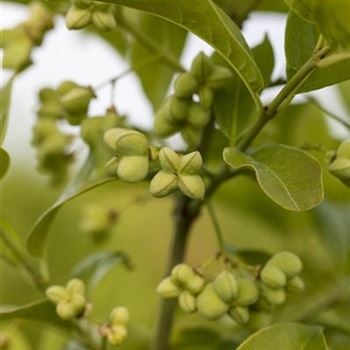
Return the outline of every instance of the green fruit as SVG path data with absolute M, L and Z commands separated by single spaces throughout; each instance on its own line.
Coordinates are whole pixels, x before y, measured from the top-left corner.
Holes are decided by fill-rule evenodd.
M 232 302 L 237 295 L 238 293 L 238 284 L 236 279 L 234 275 L 228 271 L 222 271 L 216 278 L 213 283 L 213 287 L 216 294 L 226 303 L 232 303 Z
M 262 288 L 262 292 L 264 297 L 267 301 L 273 305 L 280 305 L 286 302 L 286 293 L 284 289 L 285 288 L 271 288 L 267 286 L 263 285 Z
M 260 311 L 251 311 L 250 314 L 249 325 L 248 323 L 249 328 L 257 330 L 265 327 L 268 326 L 271 321 L 271 314 L 266 312 Z
M 301 292 L 305 289 L 305 285 L 303 280 L 298 276 L 296 276 L 292 278 L 288 281 L 287 288 L 287 290 L 291 292 Z
M 155 175 L 151 181 L 150 186 L 150 192 L 153 196 L 158 197 L 163 197 L 173 192 L 177 189 L 178 181 L 177 177 L 175 174 L 168 172 L 164 171 L 160 171 Z
M 204 108 L 204 107 L 197 103 L 192 103 L 190 108 L 189 111 L 188 118 L 188 122 L 195 128 L 202 128 L 206 125 L 208 124 L 211 115 L 210 110 Z
M 110 30 L 116 28 L 116 21 L 112 11 L 111 10 L 103 11 L 98 11 L 94 10 L 92 14 L 92 21 L 94 25 L 100 29 L 105 31 Z
M 197 294 L 201 292 L 203 288 L 205 283 L 203 277 L 195 273 L 194 276 L 189 279 L 186 284 L 186 288 L 189 292 L 193 294 Z
M 127 182 L 137 182 L 143 180 L 147 176 L 149 169 L 149 160 L 147 156 L 125 156 L 120 159 L 117 169 L 117 174 L 119 178 Z
M 159 155 L 159 160 L 163 170 L 173 173 L 177 173 L 181 163 L 181 159 L 179 155 L 174 151 L 170 148 L 166 147 L 164 147 L 160 150 Z
M 80 87 L 76 87 L 62 96 L 61 101 L 62 105 L 67 112 L 71 114 L 86 114 L 91 100 L 96 97 L 93 90 L 90 88 Z
M 204 288 L 202 292 L 198 295 L 197 300 L 197 308 L 200 315 L 207 319 L 211 320 L 215 320 L 220 318 L 229 310 L 229 306 L 222 301 L 217 295 L 214 290 L 212 283 L 208 283 Z
M 273 288 L 278 288 L 283 287 L 286 285 L 287 281 L 286 274 L 279 268 L 275 266 L 270 263 L 267 263 L 265 267 L 262 270 L 260 276 L 262 281 L 267 285 Z
M 203 200 L 205 195 L 205 184 L 201 176 L 197 175 L 179 175 L 178 178 L 178 186 L 181 192 L 191 199 L 199 200 Z
M 57 311 L 58 316 L 64 320 L 69 320 L 73 319 L 76 315 L 76 312 L 74 307 L 71 303 L 67 302 L 62 302 L 58 304 L 56 308 L 56 313 Z
M 181 74 L 180 74 L 175 82 L 174 86 L 175 92 L 175 96 L 181 98 L 188 98 L 192 97 L 192 95 L 198 92 L 199 86 L 199 85 L 198 81 L 194 78 L 192 74 L 188 73 L 183 73 Z
M 114 325 L 116 326 L 112 326 L 107 336 L 109 342 L 113 345 L 118 345 L 122 344 L 126 337 L 127 337 L 128 331 L 126 327 L 124 326 L 118 325 Z
M 172 298 L 177 297 L 179 296 L 181 291 L 177 284 L 169 277 L 163 279 L 158 286 L 157 291 L 162 297 L 167 298 Z
M 88 9 L 84 9 L 73 5 L 68 11 L 66 15 L 66 26 L 71 30 L 76 30 L 81 29 L 87 26 L 91 21 L 92 17 L 91 10 L 87 8 Z
M 238 306 L 230 309 L 228 313 L 238 324 L 245 324 L 249 321 L 250 317 L 250 313 L 248 308 L 246 307 L 242 307 Z
M 172 119 L 167 108 L 161 108 L 157 113 L 155 117 L 154 129 L 154 133 L 159 136 L 162 137 L 167 137 L 175 133 L 179 130 L 179 127 L 175 124 L 170 122 L 168 119 Z
M 268 264 L 275 266 L 280 269 L 286 274 L 288 278 L 292 278 L 298 274 L 302 271 L 303 266 L 302 262 L 298 256 L 290 252 L 284 251 L 286 252 L 281 252 L 276 254 L 269 260 Z
M 181 122 L 187 119 L 189 110 L 191 103 L 191 99 L 179 98 L 175 96 L 171 96 L 167 101 L 165 107 L 167 111 L 166 115 L 169 117 L 169 121 L 172 122 Z
M 337 157 L 345 159 L 350 160 L 350 140 L 345 140 L 347 141 L 342 142 L 337 151 Z
M 239 278 L 238 281 L 238 295 L 235 302 L 238 306 L 245 306 L 250 305 L 256 302 L 258 298 L 259 295 L 256 283 L 252 280 L 245 278 Z
M 199 81 L 204 82 L 207 78 L 213 72 L 214 66 L 214 65 L 210 58 L 207 56 L 202 52 L 201 52 L 193 59 L 190 71 L 193 76 Z
M 209 110 L 213 104 L 214 98 L 214 94 L 213 90 L 209 87 L 201 87 L 199 93 L 200 103 L 203 108 L 207 110 Z
M 175 266 L 174 266 L 171 272 L 171 279 L 175 282 L 181 284 L 182 286 L 186 286 L 189 281 L 195 276 L 195 271 L 194 273 L 193 268 L 186 264 L 182 263 Z
M 212 74 L 208 77 L 207 82 L 206 81 L 208 87 L 210 87 L 214 89 L 218 89 L 223 87 L 230 81 L 231 81 L 233 76 L 231 71 L 229 68 L 222 66 L 215 66 L 213 71 Z
M 125 307 L 115 307 L 111 312 L 110 317 L 110 321 L 113 327 L 114 326 L 118 325 L 123 326 L 127 326 L 130 320 L 130 315 L 129 310 Z
M 185 155 L 181 157 L 180 163 L 177 168 L 179 173 L 186 175 L 194 175 L 199 173 L 201 169 L 203 164 L 203 160 L 201 155 L 200 152 L 196 151 Z
M 49 300 L 55 304 L 57 304 L 69 298 L 69 294 L 64 287 L 60 286 L 50 286 L 45 292 L 46 295 Z
M 64 81 L 58 86 L 57 90 L 56 90 L 59 95 L 60 96 L 62 97 L 63 96 L 74 89 L 78 87 L 79 87 L 79 85 L 72 81 Z
M 184 128 L 181 131 L 181 133 L 184 139 L 187 143 L 189 145 L 192 147 L 197 147 L 201 139 L 202 134 L 200 129 L 192 127 L 193 126 L 189 126 Z
M 182 310 L 188 313 L 193 313 L 195 312 L 197 308 L 196 303 L 196 299 L 192 294 L 187 291 L 182 291 L 179 297 L 179 305 Z

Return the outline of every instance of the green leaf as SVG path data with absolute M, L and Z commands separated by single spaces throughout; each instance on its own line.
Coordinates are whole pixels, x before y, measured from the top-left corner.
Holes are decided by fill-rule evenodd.
M 100 30 L 93 26 L 92 31 L 92 32 L 103 39 L 110 46 L 114 49 L 123 57 L 125 57 L 129 51 L 128 49 L 129 47 L 128 37 L 127 37 L 126 33 L 121 30 L 115 29 L 110 31 L 106 31 Z
M 348 116 L 350 119 L 350 80 L 349 80 L 342 83 L 337 87 L 339 87 L 339 91 L 346 108 L 347 108 Z
M 287 78 L 289 81 L 301 67 L 311 56 L 316 45 L 318 36 L 318 32 L 313 24 L 308 22 L 297 16 L 294 12 L 290 12 L 287 22 L 285 40 L 285 52 L 287 63 Z M 328 86 L 333 85 L 345 80 L 350 79 L 350 59 L 348 58 L 326 67 L 317 67 L 300 87 L 297 92 L 300 93 L 316 90 Z
M 86 192 L 90 191 L 116 179 L 113 177 L 106 177 L 93 180 L 89 180 L 95 166 L 94 160 L 89 157 L 77 177 L 67 188 L 53 205 L 41 215 L 32 228 L 28 237 L 27 244 L 28 251 L 35 256 L 42 257 L 44 254 L 47 237 L 51 226 L 55 218 L 62 206 Z
M 103 278 L 107 275 L 110 270 L 118 264 L 121 263 L 126 267 L 130 269 L 132 266 L 130 259 L 126 253 L 119 251 L 106 251 L 102 252 L 98 252 L 91 255 L 82 260 L 72 269 L 71 276 L 73 278 L 78 278 L 84 280 L 90 292 L 96 287 Z
M 239 29 L 221 9 L 210 0 L 179 0 L 175 2 L 172 0 L 108 0 L 109 3 L 119 4 L 151 13 L 172 22 L 193 33 L 205 41 L 219 52 L 230 64 L 234 68 L 249 90 L 257 105 L 262 105 L 256 93 L 263 88 L 263 79 L 246 42 Z
M 2 321 L 19 319 L 24 320 L 38 321 L 51 324 L 56 327 L 67 329 L 70 329 L 70 324 L 62 320 L 57 316 L 55 308 L 53 304 L 46 300 L 38 301 L 22 306 L 17 306 L 1 305 L 0 312 L 1 319 Z
M 13 75 L 9 80 L 4 87 L 2 87 L 0 92 L 1 96 L 0 103 L 0 144 L 2 145 L 3 142 L 6 135 L 7 128 L 9 115 L 11 98 L 11 95 L 13 84 L 14 79 L 16 75 Z
M 257 7 L 257 10 L 262 11 L 285 12 L 288 12 L 288 7 L 283 1 L 279 0 L 262 0 Z
M 0 179 L 2 179 L 5 175 L 7 172 L 9 168 L 10 162 L 10 157 L 8 153 L 2 148 L 0 148 L 0 166 L 1 164 L 0 171 Z
M 281 323 L 260 330 L 252 335 L 239 346 L 236 350 L 270 350 L 274 349 L 293 350 L 329 350 L 321 327 L 311 326 L 295 323 Z
M 141 12 L 137 22 L 140 31 L 154 41 L 161 50 L 171 56 L 176 60 L 179 60 L 181 54 L 187 37 L 187 32 L 181 28 L 163 19 Z M 171 67 L 158 60 L 153 64 L 141 69 L 137 69 L 136 72 L 142 84 L 145 93 L 155 110 L 160 106 L 168 90 L 174 71 Z M 157 57 L 157 53 L 144 46 L 139 40 L 134 40 L 131 47 L 131 63 L 133 67 L 140 63 Z
M 280 206 L 288 210 L 301 211 L 310 209 L 318 205 L 323 200 L 323 189 L 321 168 L 317 160 L 307 153 L 297 148 L 284 145 L 273 145 L 260 148 L 253 156 L 240 152 L 233 148 L 226 148 L 224 151 L 224 161 L 234 169 L 247 168 L 254 171 L 258 183 L 267 196 Z

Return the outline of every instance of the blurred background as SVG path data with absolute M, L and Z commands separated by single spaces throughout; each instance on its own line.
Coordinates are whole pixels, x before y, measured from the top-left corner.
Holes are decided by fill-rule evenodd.
M 139 338 L 140 346 L 127 344 L 120 349 L 142 349 L 146 340 L 152 335 L 158 299 L 154 291 L 162 275 L 171 234 L 172 199 L 146 199 L 127 205 L 148 192 L 145 185 L 128 185 L 116 182 L 104 186 L 69 203 L 60 211 L 50 233 L 48 252 L 49 269 L 54 282 L 65 284 L 71 270 L 79 260 L 97 250 L 122 250 L 128 252 L 136 268 L 131 272 L 120 266 L 113 269 L 96 289 L 93 295 L 93 318 L 103 321 L 114 306 L 125 305 L 131 310 L 136 342 Z M 276 319 L 298 319 L 299 315 L 295 304 L 307 308 L 337 282 L 339 270 L 347 258 L 349 242 L 349 210 L 350 191 L 326 173 L 326 201 L 321 207 L 311 212 L 296 214 L 280 209 L 261 193 L 253 181 L 242 177 L 223 186 L 215 198 L 214 202 L 227 242 L 240 249 L 259 250 L 270 253 L 287 248 L 300 254 L 306 262 L 305 278 L 308 282 L 306 295 L 294 297 L 293 302 L 277 313 Z M 54 29 L 45 38 L 43 45 L 34 51 L 34 64 L 16 80 L 13 91 L 9 128 L 4 147 L 11 156 L 11 168 L 1 186 L 2 209 L 24 238 L 35 221 L 56 198 L 61 190 L 49 187 L 47 178 L 36 171 L 35 153 L 30 144 L 38 101 L 37 92 L 44 86 L 56 87 L 61 81 L 69 79 L 85 85 L 98 85 L 123 71 L 128 66 L 115 51 L 96 36 L 81 32 L 68 32 L 62 18 L 57 18 Z M 349 136 L 339 125 L 324 118 L 317 109 L 300 107 L 296 112 L 296 121 L 288 127 L 288 133 L 278 121 L 268 128 L 266 133 L 287 144 L 302 143 L 313 135 L 314 142 L 334 145 L 328 138 L 341 139 Z M 283 43 L 286 15 L 254 13 L 244 24 L 243 32 L 249 44 L 254 45 L 262 41 L 265 34 L 269 36 L 274 48 L 276 66 L 273 75 L 275 79 L 283 77 L 285 64 Z M 148 128 L 152 126 L 153 112 L 135 75 L 128 75 L 117 84 L 114 98 L 120 112 L 127 115 L 133 124 Z M 9 332 L 15 334 L 12 350 L 55 350 L 65 343 L 65 336 L 52 328 L 32 323 L 10 325 Z M 120 214 L 109 239 L 97 245 L 83 234 L 80 224 L 85 206 L 93 203 L 100 203 L 115 209 Z M 1 263 L 1 304 L 22 305 L 41 297 L 13 268 Z M 216 252 L 217 247 L 213 228 L 205 209 L 191 236 L 187 257 L 194 266 L 200 264 Z M 347 110 L 334 86 L 311 94 L 336 114 L 346 117 Z M 1 2 L 1 28 L 12 27 L 26 17 L 27 11 L 23 6 Z M 200 49 L 210 54 L 211 49 L 203 42 L 190 34 L 181 61 L 187 68 Z M 231 324 L 211 324 L 195 316 L 185 316 L 180 313 L 176 328 L 181 328 L 200 323 L 204 326 L 230 330 Z M 98 98 L 91 106 L 91 114 L 103 114 L 110 101 L 110 92 L 107 88 L 99 91 Z M 333 350 L 349 350 L 350 338 L 335 331 L 329 335 L 333 340 Z M 266 92 L 263 98 L 268 101 L 276 92 L 276 87 Z M 1 85 L 10 77 L 9 72 L 1 71 Z M 297 104 L 305 101 L 302 95 L 296 99 Z M 182 141 L 175 137 L 172 142 L 180 145 Z M 82 145 L 81 158 L 87 152 Z M 307 115 L 307 123 L 302 120 Z M 329 236 L 329 230 L 335 231 Z

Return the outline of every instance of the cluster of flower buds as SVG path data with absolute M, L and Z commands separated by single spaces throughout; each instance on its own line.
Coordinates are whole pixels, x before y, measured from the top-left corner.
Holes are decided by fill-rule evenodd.
M 39 119 L 33 129 L 33 134 L 32 145 L 36 147 L 37 151 L 38 169 L 44 173 L 48 173 L 51 177 L 51 181 L 53 185 L 61 183 L 66 177 L 69 165 L 73 159 L 73 156 L 70 150 L 69 151 L 72 139 L 70 135 L 63 134 L 55 122 L 55 121 L 48 119 Z
M 116 22 L 114 14 L 114 9 L 113 5 L 105 4 L 93 1 L 73 0 L 71 6 L 66 15 L 66 24 L 69 29 L 81 29 L 87 26 L 91 23 L 101 30 L 110 30 L 116 27 Z
M 164 147 L 159 151 L 159 159 L 161 167 L 162 168 L 153 178 L 150 185 L 150 190 L 151 194 L 157 197 L 163 197 L 173 192 L 177 189 L 190 198 L 200 200 L 204 199 L 205 191 L 205 184 L 201 176 L 199 175 L 202 167 L 202 159 L 201 154 L 197 151 L 184 155 L 179 155 L 170 148 Z
M 49 287 L 46 291 L 46 295 L 49 300 L 56 305 L 56 311 L 59 317 L 65 320 L 70 320 L 77 317 L 79 318 L 84 314 L 87 304 L 85 296 L 85 285 L 80 279 L 74 279 L 69 281 L 65 287 L 63 286 L 56 285 Z
M 109 235 L 113 226 L 116 222 L 118 218 L 118 212 L 113 208 L 107 207 L 100 205 L 92 205 L 85 208 L 82 219 L 80 223 L 80 226 L 83 232 L 90 237 L 91 237 L 94 242 L 100 242 L 105 240 Z
M 120 128 L 114 128 L 107 131 L 104 135 L 104 142 L 115 152 L 115 156 L 107 163 L 107 167 L 110 172 L 118 175 L 119 178 L 127 182 L 137 182 L 142 180 L 147 176 L 149 169 L 149 139 L 143 134 L 135 130 Z
M 45 88 L 41 90 L 39 96 L 41 104 L 38 114 L 38 118 L 57 119 L 66 119 L 71 125 L 79 125 L 87 116 L 89 105 L 92 99 L 96 97 L 94 92 L 91 87 L 82 86 L 72 81 L 65 81 L 60 84 L 56 90 L 49 88 Z
M 350 186 L 350 139 L 341 143 L 336 152 L 333 156 L 329 165 L 329 171 L 347 185 Z
M 100 332 L 102 336 L 107 338 L 109 342 L 113 345 L 119 345 L 123 343 L 128 334 L 128 329 L 127 327 L 130 321 L 130 317 L 128 309 L 124 307 L 117 307 L 112 310 L 110 315 L 108 324 L 104 325 L 100 328 Z
M 214 64 L 211 59 L 203 53 L 199 53 L 193 61 L 190 71 L 179 75 L 174 86 L 174 95 L 170 96 L 156 114 L 154 130 L 157 135 L 162 137 L 166 137 L 180 131 L 187 143 L 192 146 L 197 145 L 201 135 L 203 127 L 209 122 L 211 114 L 211 107 L 213 103 L 215 90 L 223 87 L 232 77 L 231 71 L 226 67 Z M 194 101 L 194 96 L 198 96 L 199 102 Z
M 272 257 L 261 270 L 260 274 L 255 275 L 248 271 L 237 267 L 223 270 L 210 281 L 205 281 L 203 275 L 185 264 L 180 264 L 174 267 L 170 276 L 165 278 L 158 286 L 158 293 L 165 298 L 179 298 L 179 305 L 186 312 L 197 312 L 203 317 L 209 320 L 217 320 L 226 315 L 233 319 L 237 324 L 251 324 L 252 327 L 256 327 L 259 321 L 265 321 L 262 316 L 272 312 L 275 306 L 280 305 L 286 301 L 287 292 L 303 291 L 304 283 L 298 275 L 302 269 L 302 264 L 298 256 L 289 252 L 280 252 Z
M 31 64 L 31 52 L 34 47 L 40 45 L 46 32 L 53 27 L 53 14 L 46 6 L 39 2 L 35 2 L 30 7 L 30 14 L 29 18 L 12 29 L 1 30 L 1 47 L 4 51 L 2 62 L 3 69 L 12 69 L 16 71 L 21 71 Z

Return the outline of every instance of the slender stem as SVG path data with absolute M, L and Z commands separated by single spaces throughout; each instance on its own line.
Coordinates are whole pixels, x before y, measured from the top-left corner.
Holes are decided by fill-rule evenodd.
M 224 252 L 225 250 L 225 244 L 223 235 L 218 219 L 213 206 L 211 202 L 209 201 L 208 200 L 207 205 L 208 212 L 212 221 L 215 231 L 218 242 L 219 247 L 221 252 Z
M 17 247 L 8 234 L 1 227 L 0 234 L 2 241 L 8 248 L 12 253 L 18 260 L 33 282 L 36 287 L 41 291 L 45 291 L 45 290 L 47 286 L 43 279 L 40 275 L 34 268 L 30 262 L 25 254 L 19 249 Z
M 313 104 L 320 110 L 326 114 L 328 116 L 334 120 L 341 124 L 349 130 L 350 130 L 350 123 L 349 123 L 338 116 L 332 112 L 328 110 L 318 103 L 314 98 L 310 97 L 308 100 Z

